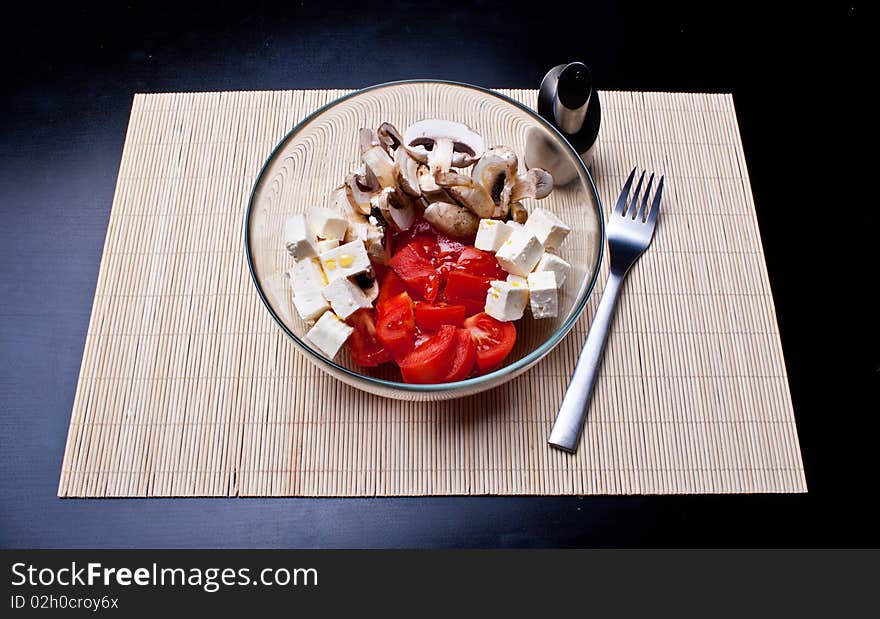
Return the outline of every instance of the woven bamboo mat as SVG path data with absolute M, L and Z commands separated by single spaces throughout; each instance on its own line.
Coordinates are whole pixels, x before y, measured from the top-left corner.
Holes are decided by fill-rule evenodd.
M 134 99 L 91 315 L 58 492 L 63 497 L 161 496 L 350 496 L 460 494 L 595 494 L 804 492 L 806 486 L 774 310 L 732 98 L 728 95 L 604 92 L 603 134 L 593 171 L 606 212 L 620 188 L 620 171 L 638 164 L 668 175 L 662 217 L 653 246 L 632 271 L 623 295 L 581 449 L 574 457 L 547 448 L 545 441 L 600 294 L 604 273 L 582 320 L 560 346 L 537 367 L 502 388 L 464 400 L 428 404 L 385 400 L 356 391 L 329 378 L 297 352 L 264 310 L 250 280 L 242 246 L 243 215 L 256 175 L 272 148 L 301 117 L 342 94 L 342 90 L 137 95 Z M 535 101 L 535 90 L 502 91 L 530 105 Z

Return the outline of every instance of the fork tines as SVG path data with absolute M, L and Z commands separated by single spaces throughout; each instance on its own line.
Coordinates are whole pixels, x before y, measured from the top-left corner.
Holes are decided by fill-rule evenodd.
M 612 214 L 619 217 L 648 223 L 651 227 L 655 224 L 662 194 L 665 176 L 661 176 L 649 211 L 647 211 L 648 202 L 655 176 L 655 172 L 652 172 L 643 196 L 641 195 L 641 191 L 646 173 L 646 171 L 642 171 L 632 198 L 628 200 L 632 184 L 638 167 L 634 167 L 623 187 Z M 638 203 L 641 196 L 641 204 Z

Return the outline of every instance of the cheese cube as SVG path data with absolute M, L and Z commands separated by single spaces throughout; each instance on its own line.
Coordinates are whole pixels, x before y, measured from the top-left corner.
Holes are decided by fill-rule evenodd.
M 327 282 L 320 264 L 316 258 L 307 258 L 296 262 L 288 272 L 294 294 L 294 305 L 302 319 L 306 321 L 313 321 L 330 307 L 323 296 L 322 291 Z
M 548 271 L 555 272 L 557 286 L 561 287 L 564 283 L 570 270 L 570 264 L 560 257 L 550 253 L 545 253 L 535 268 L 535 272 Z
M 543 244 L 524 228 L 513 233 L 496 253 L 496 259 L 504 270 L 512 274 L 525 277 L 534 269 L 544 252 Z
M 528 277 L 528 284 L 531 310 L 533 317 L 537 319 L 546 318 L 555 318 L 558 314 L 558 308 L 557 283 L 554 271 L 540 271 L 531 273 Z
M 307 290 L 294 296 L 294 305 L 302 319 L 308 322 L 313 321 L 331 308 L 319 288 L 318 290 Z
M 505 280 L 509 283 L 514 284 L 514 287 L 526 287 L 528 286 L 526 278 L 520 276 L 509 274 Z
M 339 239 L 324 239 L 326 240 L 321 240 L 316 243 L 316 247 L 319 254 L 326 252 L 339 246 Z
M 338 317 L 344 320 L 359 309 L 371 307 L 371 303 L 361 289 L 354 283 L 346 278 L 342 278 L 331 281 L 324 289 L 323 292 L 325 299 L 329 302 L 332 309 Z
M 520 223 L 512 220 L 505 221 L 505 225 L 510 228 L 511 232 L 514 232 L 523 228 L 523 224 Z
M 353 328 L 342 321 L 331 311 L 326 311 L 312 328 L 306 333 L 306 339 L 331 359 L 335 357 L 339 350 L 354 330 Z
M 342 279 L 365 272 L 371 267 L 370 262 L 363 243 L 359 240 L 355 240 L 324 252 L 320 254 L 320 260 L 327 278 L 331 282 L 337 279 Z
M 348 227 L 348 222 L 344 217 L 335 211 L 327 208 L 316 208 L 311 210 L 308 217 L 310 225 L 316 236 L 322 239 L 340 239 L 344 238 Z
M 496 252 L 512 233 L 513 229 L 502 222 L 494 219 L 481 219 L 474 244 L 476 248 L 486 251 Z
M 559 247 L 571 231 L 570 227 L 568 226 L 552 213 L 544 209 L 536 209 L 530 215 L 524 226 L 524 230 L 533 233 L 546 249 L 554 249 Z
M 326 278 L 318 260 L 315 258 L 308 258 L 296 262 L 288 272 L 295 296 L 317 291 L 319 294 L 327 283 Z
M 316 256 L 318 252 L 315 246 L 316 240 L 314 234 L 308 224 L 304 214 L 297 214 L 288 217 L 285 223 L 284 234 L 284 242 L 287 250 L 297 261 L 308 257 Z
M 529 300 L 529 294 L 528 287 L 512 282 L 493 280 L 488 291 L 485 306 L 486 313 L 500 321 L 513 321 L 522 318 L 526 306 Z

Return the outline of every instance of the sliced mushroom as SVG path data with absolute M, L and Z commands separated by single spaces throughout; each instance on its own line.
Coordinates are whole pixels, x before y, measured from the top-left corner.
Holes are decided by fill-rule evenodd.
M 405 131 L 403 144 L 417 161 L 428 164 L 432 173 L 448 171 L 452 166 L 459 168 L 471 166 L 483 155 L 484 146 L 482 138 L 463 124 L 439 119 L 427 119 L 413 124 Z
M 377 131 L 367 128 L 361 128 L 359 131 L 359 137 L 360 153 L 362 155 L 372 148 L 378 146 L 382 146 L 382 142 L 381 142 Z
M 417 171 L 419 187 L 422 195 L 429 203 L 434 202 L 451 202 L 453 200 L 442 187 L 437 184 L 428 166 L 424 164 L 420 164 Z
M 395 151 L 403 142 L 403 138 L 397 129 L 390 123 L 385 122 L 380 125 L 377 131 L 378 138 L 384 146 L 387 151 Z
M 376 179 L 382 188 L 394 187 L 396 183 L 396 176 L 394 162 L 385 150 L 380 146 L 376 146 L 364 152 L 362 156 L 365 167 Z
M 352 205 L 348 197 L 348 188 L 345 184 L 334 191 L 331 208 L 342 214 L 348 220 L 348 227 L 346 231 L 344 242 L 350 242 L 356 240 L 360 240 L 364 243 L 371 260 L 376 263 L 385 264 L 390 257 L 386 247 L 386 229 L 381 223 L 372 221 L 367 217 L 369 210 L 365 214 Z
M 394 164 L 396 168 L 396 179 L 399 187 L 405 192 L 414 197 L 419 197 L 421 194 L 418 171 L 419 165 L 417 161 L 411 157 L 405 149 L 401 148 L 397 148 L 394 152 Z
M 453 197 L 455 201 L 471 210 L 475 214 L 481 218 L 491 218 L 495 210 L 495 205 L 488 191 L 478 182 L 467 175 L 453 172 L 438 172 L 434 178 L 438 185 L 443 188 Z
M 509 219 L 517 223 L 524 224 L 528 218 L 528 212 L 522 204 L 518 202 L 513 202 L 509 204 Z
M 532 168 L 526 173 L 518 177 L 511 193 L 510 200 L 513 202 L 517 202 L 525 198 L 543 199 L 550 194 L 553 188 L 553 176 L 548 172 L 540 168 Z
M 415 205 L 411 197 L 402 192 L 390 187 L 386 187 L 378 195 L 373 197 L 371 202 L 373 207 L 378 208 L 384 220 L 399 230 L 408 230 L 413 224 L 416 217 L 416 210 Z
M 347 175 L 344 187 L 347 198 L 350 204 L 356 211 L 365 215 L 370 212 L 370 201 L 372 196 L 378 191 L 379 187 L 373 188 L 364 184 L 365 177 L 355 172 Z
M 438 230 L 454 238 L 467 238 L 476 235 L 480 219 L 466 208 L 456 204 L 444 202 L 436 202 L 429 204 L 424 213 L 424 219 Z
M 489 192 L 495 206 L 493 217 L 501 219 L 506 218 L 510 201 L 510 195 L 517 180 L 518 159 L 514 151 L 506 146 L 496 146 L 485 151 L 481 158 L 474 167 L 471 176 Z
M 394 187 L 396 183 L 394 163 L 375 130 L 363 128 L 359 132 L 359 138 L 361 157 L 365 168 L 366 184 L 373 185 L 375 181 L 381 188 L 388 187 Z
M 353 277 L 354 282 L 364 293 L 368 301 L 372 303 L 378 296 L 379 290 L 379 284 L 371 268 L 369 272 L 361 273 Z

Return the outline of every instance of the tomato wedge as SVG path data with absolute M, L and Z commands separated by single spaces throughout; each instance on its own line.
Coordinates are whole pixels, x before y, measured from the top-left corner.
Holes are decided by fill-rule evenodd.
M 448 373 L 444 378 L 443 382 L 453 382 L 463 380 L 469 376 L 474 367 L 477 356 L 477 350 L 471 338 L 470 333 L 467 329 L 457 329 L 456 338 L 454 345 L 455 354 Z
M 492 279 L 505 280 L 508 274 L 503 270 L 493 254 L 473 247 L 465 247 L 458 256 L 457 264 L 469 273 L 482 276 L 491 277 Z
M 391 355 L 378 339 L 376 332 L 376 322 L 374 309 L 361 309 L 350 316 L 346 321 L 355 329 L 347 341 L 352 359 L 356 364 L 366 367 L 374 367 L 391 360 Z
M 415 303 L 415 319 L 416 323 L 419 328 L 431 331 L 438 331 L 442 325 L 447 324 L 459 327 L 463 325 L 465 314 L 465 307 L 462 305 L 457 305 L 433 304 L 421 302 Z
M 398 363 L 404 380 L 410 383 L 432 383 L 443 382 L 449 372 L 452 362 L 456 355 L 456 346 L 458 329 L 450 325 L 443 325 L 436 334 L 400 359 Z
M 516 339 L 516 328 L 511 322 L 502 322 L 483 312 L 470 317 L 465 322 L 465 328 L 469 331 L 476 348 L 476 361 L 478 369 L 484 373 L 496 368 L 512 350 Z
M 383 346 L 394 355 L 400 356 L 405 355 L 413 349 L 415 341 L 415 325 L 413 303 L 408 293 L 404 292 L 387 300 L 377 307 L 377 313 L 376 336 Z
M 444 295 L 444 300 L 450 304 L 464 305 L 466 309 L 466 316 L 482 312 L 485 306 L 486 295 L 492 278 L 455 270 L 448 273 Z
M 438 253 L 440 257 L 456 260 L 465 248 L 464 244 L 441 233 L 437 233 L 437 237 Z
M 437 296 L 441 282 L 440 277 L 430 257 L 426 256 L 423 244 L 419 240 L 414 241 L 400 248 L 389 261 L 389 265 L 400 278 L 406 283 L 407 287 L 419 297 L 432 302 Z
M 405 283 L 394 271 L 389 269 L 381 279 L 380 283 L 379 294 L 375 302 L 377 307 L 381 305 L 389 299 L 398 295 L 407 290 Z

